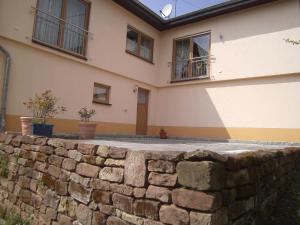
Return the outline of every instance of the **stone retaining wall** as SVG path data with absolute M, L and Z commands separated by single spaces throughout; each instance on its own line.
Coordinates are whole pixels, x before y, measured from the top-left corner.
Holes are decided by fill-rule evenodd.
M 77 143 L 63 140 L 24 136 L 2 135 L 0 137 L 0 156 L 8 161 L 8 178 L 1 178 L 0 195 L 0 207 L 14 210 L 26 218 L 33 214 L 32 224 L 93 225 L 99 224 L 116 225 L 160 225 L 164 224 L 185 225 L 232 225 L 263 224 L 264 219 L 269 215 L 280 194 L 285 188 L 300 158 L 300 149 L 294 148 L 272 151 L 261 151 L 229 156 L 223 156 L 207 151 L 197 151 L 188 153 L 178 152 L 130 151 L 126 149 Z

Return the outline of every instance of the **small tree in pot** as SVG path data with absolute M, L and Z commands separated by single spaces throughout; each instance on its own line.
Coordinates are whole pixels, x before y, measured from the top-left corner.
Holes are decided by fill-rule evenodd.
M 96 114 L 95 110 L 93 109 L 88 110 L 85 106 L 78 111 L 81 121 L 79 124 L 79 138 L 82 139 L 93 139 L 95 136 L 97 123 L 90 122 L 90 118 Z
M 41 94 L 42 95 L 37 94 L 33 97 L 35 98 L 30 98 L 28 101 L 23 103 L 27 108 L 28 110 L 32 112 L 33 116 L 33 134 L 43 136 L 52 137 L 53 129 L 54 125 L 48 124 L 46 124 L 46 120 L 50 118 L 54 118 L 56 114 L 62 113 L 66 111 L 66 108 L 63 106 L 57 106 L 58 98 L 54 96 L 51 90 L 46 90 L 46 91 Z

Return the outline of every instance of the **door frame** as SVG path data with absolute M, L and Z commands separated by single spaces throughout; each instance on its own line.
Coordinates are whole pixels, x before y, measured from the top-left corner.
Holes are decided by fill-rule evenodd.
M 144 88 L 138 87 L 137 92 L 137 105 L 136 122 L 136 135 L 147 135 L 148 131 L 148 122 L 149 108 L 149 104 L 150 90 Z M 146 125 L 145 134 L 138 134 L 138 129 L 137 131 L 138 125 L 138 104 L 139 104 L 138 100 L 139 96 L 139 92 L 140 90 L 145 91 L 147 93 L 146 96 L 146 104 L 145 102 L 146 108 Z

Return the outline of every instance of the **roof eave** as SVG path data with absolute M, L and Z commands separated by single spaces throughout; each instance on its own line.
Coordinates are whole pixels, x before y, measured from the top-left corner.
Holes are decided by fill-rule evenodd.
M 115 2 L 142 19 L 157 29 L 161 31 L 188 24 L 201 21 L 210 18 L 217 16 L 226 14 L 256 6 L 275 1 L 278 0 L 233 0 L 216 5 L 206 8 L 190 13 L 168 20 L 164 20 L 155 13 L 148 8 L 137 0 L 112 0 Z

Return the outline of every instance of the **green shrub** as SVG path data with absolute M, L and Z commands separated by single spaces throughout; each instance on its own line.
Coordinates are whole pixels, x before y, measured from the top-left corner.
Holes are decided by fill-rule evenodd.
M 23 220 L 20 216 L 13 211 L 4 211 L 3 213 L 2 211 L 0 216 L 3 221 L 3 225 L 30 225 L 31 216 L 28 220 Z

